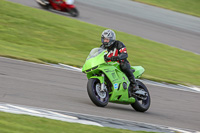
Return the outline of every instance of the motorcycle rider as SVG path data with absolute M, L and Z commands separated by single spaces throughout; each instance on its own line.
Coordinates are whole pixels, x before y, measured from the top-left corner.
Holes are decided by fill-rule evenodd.
M 49 6 L 49 0 L 36 0 L 41 3 L 42 3 L 42 4 L 47 6 L 48 4 Z M 52 0 L 54 3 L 59 4 L 63 3 L 63 0 Z
M 130 90 L 132 94 L 136 94 L 139 89 L 139 88 L 136 81 L 132 71 L 129 63 L 127 59 L 128 55 L 127 53 L 126 46 L 120 41 L 116 40 L 116 37 L 115 32 L 110 29 L 107 29 L 102 32 L 101 39 L 102 45 L 100 47 L 104 49 L 107 49 L 108 52 L 109 53 L 104 56 L 105 61 L 117 61 L 121 64 L 120 65 L 121 70 L 125 73 L 128 78 L 130 82 Z M 108 59 L 109 58 L 111 59 Z

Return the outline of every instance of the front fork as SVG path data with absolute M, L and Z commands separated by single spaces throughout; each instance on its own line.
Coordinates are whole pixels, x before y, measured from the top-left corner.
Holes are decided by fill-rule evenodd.
M 102 91 L 107 91 L 107 88 L 105 84 L 105 74 L 101 74 L 101 76 L 94 75 L 94 76 L 88 78 L 91 79 L 91 78 L 98 79 L 100 81 L 101 87 L 100 85 L 100 90 L 98 91 L 104 92 Z
M 102 92 L 103 91 L 107 91 L 107 89 L 105 85 L 105 76 L 106 75 L 102 74 L 103 82 L 101 83 L 101 87 L 100 91 Z

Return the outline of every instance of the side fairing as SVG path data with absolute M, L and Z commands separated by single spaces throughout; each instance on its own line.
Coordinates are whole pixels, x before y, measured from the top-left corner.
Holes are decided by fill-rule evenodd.
M 113 90 L 109 93 L 110 95 L 109 101 L 111 102 L 120 103 L 128 104 L 136 102 L 134 98 L 129 98 L 128 93 L 128 87 L 130 83 L 128 79 L 124 73 L 115 66 L 104 66 L 106 67 L 102 67 L 101 70 L 102 72 L 106 73 L 106 75 L 112 84 L 113 85 L 111 89 Z M 124 86 L 126 83 L 126 88 L 124 88 Z

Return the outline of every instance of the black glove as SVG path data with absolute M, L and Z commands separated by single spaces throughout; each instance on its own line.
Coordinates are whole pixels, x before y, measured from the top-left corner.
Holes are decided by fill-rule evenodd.
M 108 58 L 107 55 L 108 54 L 104 55 L 104 59 L 106 62 L 110 60 L 109 56 Z
M 116 61 L 120 60 L 119 57 L 120 56 L 112 56 L 111 59 L 111 61 Z

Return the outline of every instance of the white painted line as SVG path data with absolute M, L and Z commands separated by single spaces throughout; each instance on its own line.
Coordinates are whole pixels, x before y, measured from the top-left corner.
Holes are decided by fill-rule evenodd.
M 78 120 L 80 121 L 76 121 L 79 123 L 89 125 L 93 125 L 101 127 L 105 127 L 104 126 L 96 122 L 85 120 Z
M 198 88 L 194 86 L 192 87 L 187 87 L 189 88 L 196 91 L 200 92 L 200 88 Z M 179 86 L 186 87 L 183 85 L 179 84 Z
M 46 112 L 56 115 L 66 118 L 73 119 L 79 119 L 76 117 L 70 116 L 61 114 L 56 112 L 48 111 L 46 111 Z
M 28 107 L 25 108 L 23 107 L 18 106 L 18 105 L 4 104 L 5 106 L 0 105 L 0 111 L 12 113 L 17 114 L 24 114 L 33 116 L 42 117 L 48 118 L 51 119 L 59 120 L 68 122 L 84 124 L 89 125 L 93 125 L 102 127 L 104 126 L 96 122 L 85 120 L 81 120 L 76 117 L 66 115 L 55 112 L 49 111 L 50 110 L 40 109 L 42 111 L 40 112 L 33 110 L 35 109 L 31 110 L 33 109 L 28 109 Z M 15 110 L 18 109 L 20 110 Z M 10 107 L 12 108 L 9 108 Z
M 32 113 L 41 114 L 40 112 L 32 110 L 25 108 L 12 105 L 8 104 L 6 105 L 17 109 L 18 109 Z
M 58 64 L 65 67 L 70 68 L 70 71 L 72 69 L 77 71 L 82 72 L 82 69 L 70 66 L 65 64 L 59 63 Z
M 54 111 L 58 111 L 62 112 L 75 114 L 78 115 L 83 115 L 89 117 L 93 116 L 94 117 L 98 117 L 106 119 L 111 119 L 123 121 L 128 122 L 134 122 L 138 124 L 143 124 L 151 126 L 158 127 L 161 129 L 167 129 L 183 133 L 200 133 L 199 131 L 193 131 L 189 129 L 179 129 L 174 127 L 170 127 L 161 125 L 152 124 L 143 122 L 133 121 L 121 119 L 115 118 L 105 117 L 94 115 L 78 113 L 71 112 L 58 110 L 52 110 L 52 108 L 50 112 L 50 109 L 31 107 L 32 108 L 37 109 L 35 110 L 40 110 L 45 113 L 39 113 L 41 112 L 39 112 L 27 109 L 25 109 L 25 111 L 29 110 L 29 112 L 24 112 L 23 113 L 24 108 L 20 107 L 17 107 L 21 105 L 16 105 L 16 106 L 8 104 L 2 103 L 0 101 L 0 107 L 4 108 L 7 108 L 3 106 L 5 105 L 6 106 L 15 107 L 12 109 L 13 108 L 7 110 L 7 111 L 2 110 L 2 111 L 7 112 L 18 114 L 26 114 L 34 116 L 43 117 L 58 120 L 69 122 L 85 124 L 90 125 L 94 125 L 102 127 L 104 127 L 104 126 L 96 122 L 80 119 L 69 119 L 67 115 L 65 115 L 55 112 L 51 112 Z M 15 111 L 14 108 L 16 108 L 23 109 L 20 113 L 20 111 Z M 52 115 L 51 117 L 49 113 L 54 114 L 58 115 L 56 116 Z M 30 113 L 30 111 L 33 112 L 35 112 L 33 113 Z M 27 106 L 27 108 L 31 108 L 29 107 Z M 36 114 L 34 114 L 36 112 L 38 113 Z M 48 112 L 46 113 L 44 112 Z M 1 108 L 0 109 L 1 111 Z M 59 115 L 61 116 L 58 116 Z
M 168 129 L 176 131 L 182 133 L 190 133 L 192 132 L 183 130 L 170 127 L 168 127 Z M 197 133 L 199 132 L 194 132 Z
M 162 87 L 167 88 L 178 90 L 190 92 L 196 93 L 200 93 L 200 91 L 194 90 L 188 87 L 188 89 L 183 89 L 176 87 L 172 86 L 159 83 L 152 83 L 145 81 L 141 80 L 146 84 L 150 84 L 151 85 L 158 86 Z
M 2 109 L 9 109 L 7 107 L 1 106 L 0 107 Z

